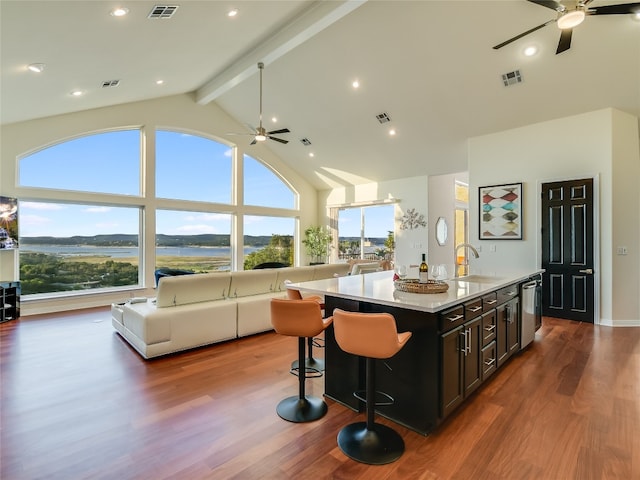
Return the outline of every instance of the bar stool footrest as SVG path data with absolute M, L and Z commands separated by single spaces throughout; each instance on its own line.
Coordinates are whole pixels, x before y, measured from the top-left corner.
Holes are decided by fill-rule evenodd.
M 386 406 L 393 405 L 395 402 L 394 398 L 384 392 L 379 391 L 375 391 L 375 398 L 372 406 Z M 366 391 L 362 390 L 353 392 L 353 396 L 357 399 L 367 404 Z
M 362 463 L 374 465 L 381 465 L 391 463 L 395 461 L 402 456 L 405 448 L 403 439 L 395 430 L 382 424 L 374 423 L 371 430 L 367 429 L 367 422 L 359 422 L 348 425 L 340 430 L 337 439 L 338 446 L 345 455 L 354 460 Z

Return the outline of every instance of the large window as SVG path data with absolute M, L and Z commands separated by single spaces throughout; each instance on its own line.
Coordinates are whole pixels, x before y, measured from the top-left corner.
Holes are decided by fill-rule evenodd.
M 244 155 L 244 203 L 248 205 L 255 205 L 290 209 L 295 207 L 295 195 L 283 181 L 272 171 L 268 167 L 251 157 Z
M 89 135 L 62 142 L 19 159 L 17 191 L 20 211 L 20 277 L 23 295 L 54 296 L 66 291 L 150 287 L 154 286 L 154 278 L 144 278 L 143 265 L 199 272 L 248 268 L 267 261 L 293 264 L 298 197 L 276 173 L 251 157 L 245 157 L 244 179 L 234 175 L 236 154 L 233 148 L 203 136 L 165 129 L 155 131 L 155 149 L 143 144 L 142 139 L 151 138 L 142 128 L 117 130 Z M 238 218 L 243 218 L 245 239 L 234 238 L 242 229 L 234 227 Z M 143 238 L 155 238 L 155 249 L 145 252 Z M 245 189 L 245 202 L 238 204 L 234 200 L 234 192 Z M 20 190 L 28 188 L 29 201 L 20 198 Z M 155 225 L 155 231 L 145 231 L 145 225 Z M 146 178 L 144 174 L 154 173 L 156 177 Z M 244 243 L 243 253 L 235 250 Z M 271 209 L 276 215 L 264 215 Z M 154 185 L 155 189 L 140 187 Z
M 185 211 L 158 210 L 156 216 L 156 268 L 164 268 L 202 272 L 208 272 L 218 270 L 229 270 L 231 266 L 231 215 L 227 214 Z
M 232 148 L 207 138 L 190 134 L 163 130 L 157 130 L 156 135 L 156 197 L 218 203 L 231 203 L 232 171 Z
M 377 260 L 384 258 L 391 259 L 393 254 L 394 205 L 373 205 L 340 209 L 338 218 L 339 258 L 344 259 L 360 258 L 364 259 Z
M 268 217 L 262 216 L 244 216 L 244 240 L 245 244 L 244 261 L 244 269 L 249 270 L 260 264 L 273 262 L 288 265 L 294 265 L 294 247 L 293 243 L 295 228 L 295 219 L 291 218 Z
M 26 187 L 38 187 L 52 189 L 130 195 L 140 195 L 141 133 L 138 129 L 106 132 L 82 137 L 54 145 L 22 158 L 19 164 L 19 185 Z
M 104 205 L 89 205 L 42 202 L 20 202 L 20 278 L 23 295 L 95 289 L 111 287 L 137 286 L 139 282 L 138 266 L 140 257 L 138 228 L 140 213 L 139 208 L 127 208 Z

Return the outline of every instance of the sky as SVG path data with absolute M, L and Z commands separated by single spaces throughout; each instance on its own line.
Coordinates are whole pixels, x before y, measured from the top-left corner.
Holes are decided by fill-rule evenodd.
M 54 145 L 22 158 L 19 165 L 19 184 L 23 186 L 123 195 L 140 196 L 142 138 L 139 129 L 106 132 L 77 138 Z M 230 204 L 232 199 L 232 150 L 227 146 L 207 138 L 175 131 L 156 131 L 156 181 L 154 186 L 157 197 Z M 137 208 L 115 206 L 21 201 L 19 215 L 19 236 L 53 236 L 60 237 L 117 233 L 138 234 L 139 212 Z M 280 178 L 259 161 L 244 155 L 244 204 L 284 208 L 295 208 L 295 195 Z M 156 214 L 157 232 L 176 235 L 211 233 L 230 234 L 231 218 L 230 214 L 160 210 Z M 295 222 L 290 218 L 244 216 L 244 234 L 249 235 L 293 234 Z M 366 207 L 365 237 L 387 237 L 387 230 L 393 230 L 393 206 Z M 360 208 L 340 211 L 340 236 L 360 236 Z

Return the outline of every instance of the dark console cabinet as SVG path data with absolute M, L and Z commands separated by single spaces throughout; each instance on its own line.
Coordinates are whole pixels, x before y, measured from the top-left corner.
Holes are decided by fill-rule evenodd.
M 20 316 L 20 282 L 0 282 L 0 322 L 4 322 L 16 319 Z

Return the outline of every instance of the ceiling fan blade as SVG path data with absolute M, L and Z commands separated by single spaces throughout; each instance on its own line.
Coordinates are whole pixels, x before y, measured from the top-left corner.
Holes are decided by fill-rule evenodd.
M 276 141 L 280 143 L 285 144 L 289 143 L 289 141 L 288 140 L 284 140 L 279 138 L 269 136 L 268 138 L 272 140 Z
M 269 135 L 273 134 L 290 133 L 290 130 L 287 128 L 282 128 L 284 129 L 275 130 L 267 132 Z
M 587 12 L 587 14 L 592 15 L 599 15 L 622 14 L 629 14 L 636 13 L 640 12 L 640 3 L 634 3 L 620 4 L 612 5 L 608 5 L 596 7 L 590 7 Z
M 255 145 L 257 142 L 258 141 L 254 138 L 252 142 L 251 141 L 250 145 Z
M 546 22 L 533 28 L 514 37 L 493 47 L 493 49 L 499 49 L 517 40 L 538 30 L 548 25 L 548 24 L 556 22 L 556 19 L 554 19 Z
M 569 49 L 571 46 L 572 29 L 565 29 L 561 30 L 561 34 L 557 50 L 556 55 L 565 51 Z
M 529 2 L 557 11 L 560 6 L 561 10 L 563 7 L 558 1 L 552 0 L 528 0 Z

